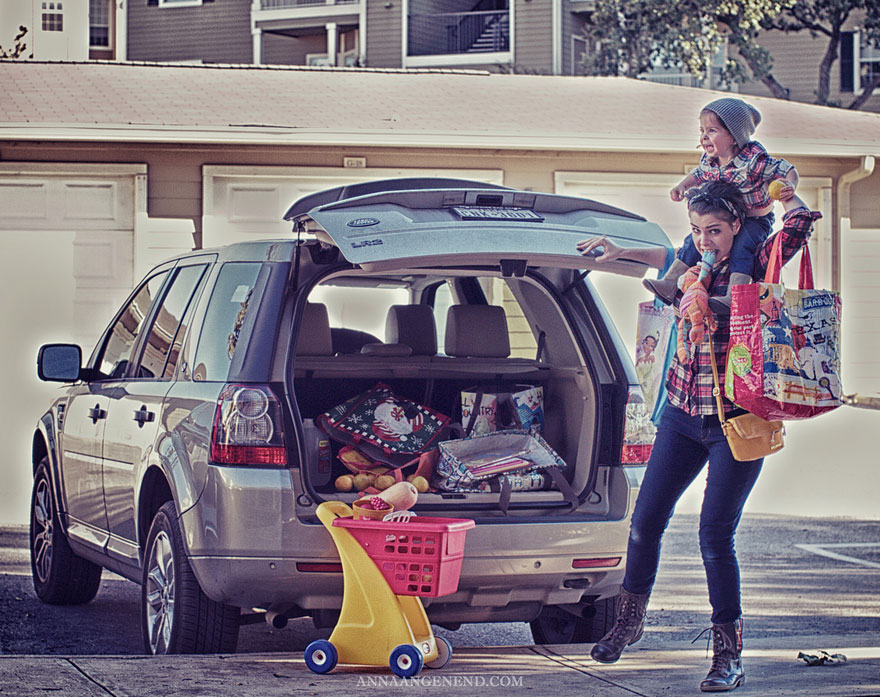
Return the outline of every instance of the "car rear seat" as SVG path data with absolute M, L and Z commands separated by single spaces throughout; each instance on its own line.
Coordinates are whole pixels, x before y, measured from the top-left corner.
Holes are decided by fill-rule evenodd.
M 525 374 L 547 368 L 535 360 L 511 357 L 506 315 L 501 307 L 486 305 L 453 305 L 448 310 L 444 345 L 446 356 L 437 356 L 436 326 L 432 307 L 425 305 L 395 305 L 390 308 L 386 320 L 386 335 L 388 343 L 366 344 L 358 354 L 334 355 L 326 305 L 307 302 L 304 328 L 297 345 L 296 369 L 317 376 L 436 377 L 463 375 L 481 375 L 501 379 L 508 376 L 524 380 Z

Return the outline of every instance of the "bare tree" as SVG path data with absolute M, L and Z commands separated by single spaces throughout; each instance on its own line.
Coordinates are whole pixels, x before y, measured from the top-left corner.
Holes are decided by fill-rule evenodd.
M 0 58 L 13 59 L 18 59 L 24 52 L 27 48 L 27 44 L 23 40 L 28 31 L 27 27 L 23 25 L 19 25 L 19 32 L 14 39 L 14 49 L 4 49 L 0 45 Z

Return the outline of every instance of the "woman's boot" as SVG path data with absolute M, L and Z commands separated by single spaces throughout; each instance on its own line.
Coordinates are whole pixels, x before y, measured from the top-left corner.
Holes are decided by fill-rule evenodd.
M 650 593 L 640 594 L 632 594 L 621 587 L 614 627 L 596 644 L 590 652 L 593 659 L 602 663 L 613 663 L 617 661 L 625 647 L 635 643 L 642 637 L 648 601 Z
M 701 692 L 716 692 L 733 690 L 745 682 L 745 677 L 741 662 L 742 640 L 742 619 L 730 623 L 712 626 L 713 642 L 713 659 L 711 669 L 706 678 L 700 685 Z

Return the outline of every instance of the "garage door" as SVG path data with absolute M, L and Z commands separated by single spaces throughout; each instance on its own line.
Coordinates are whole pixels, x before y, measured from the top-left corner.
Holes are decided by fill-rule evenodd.
M 332 187 L 385 178 L 408 177 L 443 177 L 460 178 L 502 184 L 504 174 L 499 170 L 459 170 L 364 168 L 303 168 L 220 166 L 204 166 L 203 171 L 204 200 L 202 245 L 206 248 L 246 239 L 286 237 L 291 234 L 291 224 L 281 219 L 291 203 L 303 196 Z
M 42 342 L 79 342 L 87 356 L 100 331 L 133 285 L 133 236 L 135 209 L 135 167 L 77 167 L 69 165 L 4 165 L 0 167 L 0 277 L 4 280 L 5 297 L 0 306 L 2 381 L 8 398 L 0 401 L 0 441 L 9 449 L 13 464 L 7 473 L 23 480 L 27 478 L 32 432 L 38 418 L 57 389 L 37 380 L 35 365 L 37 349 Z M 18 486 L 4 487 L 0 497 L 16 494 L 15 501 L 0 500 L 0 508 L 6 515 L 27 511 L 27 482 L 21 481 Z

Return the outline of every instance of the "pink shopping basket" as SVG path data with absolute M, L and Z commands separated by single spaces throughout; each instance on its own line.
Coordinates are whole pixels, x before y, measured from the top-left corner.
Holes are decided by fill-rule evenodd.
M 414 517 L 407 522 L 344 518 L 336 518 L 332 525 L 346 528 L 364 549 L 380 570 L 394 594 L 426 597 L 437 597 L 453 593 L 457 590 L 467 530 L 475 526 L 474 521 L 469 519 Z

